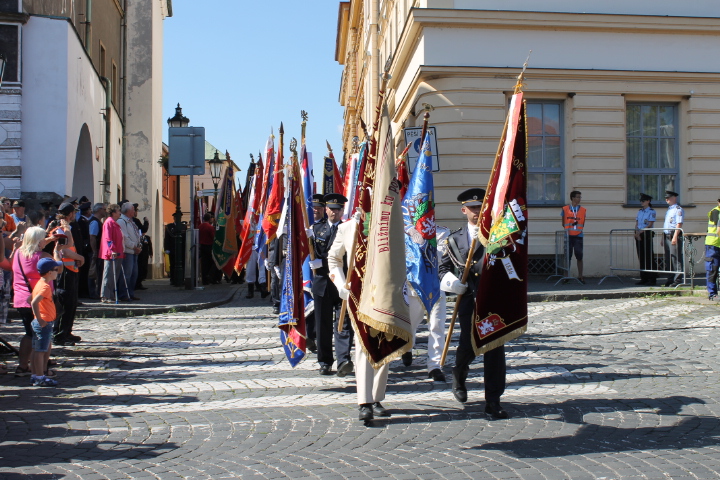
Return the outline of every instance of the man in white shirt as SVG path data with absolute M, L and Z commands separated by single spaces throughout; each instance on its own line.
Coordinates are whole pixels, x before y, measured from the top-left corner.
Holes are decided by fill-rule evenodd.
M 126 200 L 121 203 L 121 216 L 118 221 L 123 234 L 124 248 L 125 257 L 122 262 L 122 266 L 124 277 L 123 283 L 118 286 L 121 301 L 141 300 L 134 295 L 134 288 L 137 280 L 138 268 L 137 256 L 141 251 L 141 236 L 140 232 L 135 224 L 132 220 L 136 214 L 134 205 Z

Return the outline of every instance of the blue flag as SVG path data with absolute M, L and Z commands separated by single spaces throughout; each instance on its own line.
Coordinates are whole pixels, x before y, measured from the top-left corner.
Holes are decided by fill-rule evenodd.
M 314 216 L 314 212 L 312 206 L 313 184 L 313 172 L 309 164 L 309 160 L 305 144 L 301 149 L 301 174 L 303 185 L 303 190 L 305 197 L 305 206 L 310 224 L 312 225 Z M 304 259 L 302 266 L 303 286 L 305 301 L 305 315 L 306 317 L 314 312 L 314 301 L 311 293 L 312 291 L 313 275 L 312 270 L 309 265 L 310 260 L 309 255 Z
M 428 133 L 425 137 L 422 150 L 402 204 L 405 235 L 406 266 L 408 281 L 419 296 L 428 314 L 440 296 L 440 289 L 438 273 L 438 259 L 434 202 L 434 186 L 432 172 L 431 153 Z

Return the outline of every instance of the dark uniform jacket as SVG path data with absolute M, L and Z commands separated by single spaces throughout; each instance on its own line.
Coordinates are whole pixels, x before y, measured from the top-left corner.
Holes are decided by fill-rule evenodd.
M 337 227 L 333 233 L 331 224 L 325 217 L 312 226 L 314 234 L 313 243 L 315 251 L 315 259 L 322 259 L 322 267 L 313 271 L 314 275 L 312 291 L 314 295 L 327 296 L 326 289 L 331 289 L 337 296 L 337 291 L 334 285 L 328 278 L 329 273 L 327 257 L 337 232 Z
M 451 233 L 448 238 L 448 245 L 439 263 L 439 275 L 441 282 L 444 275 L 449 272 L 453 273 L 461 281 L 470 246 L 468 238 L 468 227 L 466 223 L 462 228 Z M 484 248 L 480 242 L 476 241 L 474 254 L 468 278 L 468 291 L 462 298 L 475 297 L 475 295 L 482 271 Z

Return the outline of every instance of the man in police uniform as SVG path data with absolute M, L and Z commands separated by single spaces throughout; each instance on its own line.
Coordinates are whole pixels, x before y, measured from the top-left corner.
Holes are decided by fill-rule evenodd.
M 639 199 L 642 207 L 639 211 L 636 216 L 635 234 L 634 234 L 641 272 L 640 273 L 640 281 L 635 284 L 641 285 L 656 285 L 657 272 L 649 272 L 645 270 L 657 270 L 656 262 L 653 250 L 653 242 L 654 232 L 646 229 L 653 228 L 656 218 L 656 213 L 651 204 L 652 197 L 646 194 L 642 193 Z
M 708 299 L 712 301 L 716 299 L 718 294 L 717 283 L 718 270 L 720 266 L 720 199 L 718 199 L 718 205 L 708 212 L 708 220 L 707 235 L 705 240 L 706 250 L 705 256 L 706 264 L 706 282 L 708 295 Z
M 441 290 L 462 296 L 458 309 L 458 314 L 460 325 L 460 338 L 455 357 L 455 366 L 453 370 L 453 394 L 458 401 L 464 404 L 467 400 L 466 380 L 469 372 L 469 365 L 476 358 L 472 345 L 472 319 L 477 291 L 483 264 L 484 248 L 477 240 L 474 253 L 469 252 L 472 239 L 477 236 L 477 225 L 485 190 L 478 188 L 472 188 L 461 193 L 457 198 L 462 205 L 461 210 L 467 219 L 467 224 L 450 235 L 447 247 L 439 265 L 439 275 L 441 279 Z M 485 412 L 495 418 L 509 418 L 507 413 L 501 406 L 499 400 L 505 389 L 506 371 L 505 350 L 503 345 L 484 353 Z M 469 274 L 465 285 L 461 280 L 468 255 L 472 255 Z
M 684 217 L 684 212 L 681 206 L 677 204 L 678 193 L 669 190 L 665 192 L 665 199 L 668 205 L 664 223 L 664 250 L 665 268 L 671 272 L 678 272 L 683 270 L 683 237 L 680 231 L 672 229 L 682 229 Z M 666 287 L 677 287 L 682 281 L 683 275 L 680 273 L 671 273 L 668 278 L 665 284 Z
M 327 260 L 329 250 L 332 245 L 342 219 L 343 209 L 347 199 L 339 194 L 333 193 L 324 196 L 327 216 L 314 224 L 308 233 L 314 245 L 315 259 L 309 262 L 314 274 L 312 290 L 314 301 L 315 323 L 315 331 L 317 346 L 317 355 L 321 375 L 332 375 L 331 367 L 333 362 L 333 353 L 332 344 L 334 335 L 338 368 L 337 375 L 343 377 L 352 372 L 353 364 L 350 358 L 351 336 L 344 330 L 344 335 L 337 335 L 333 326 L 333 320 L 335 307 L 340 301 L 336 287 L 328 277 L 329 273 Z

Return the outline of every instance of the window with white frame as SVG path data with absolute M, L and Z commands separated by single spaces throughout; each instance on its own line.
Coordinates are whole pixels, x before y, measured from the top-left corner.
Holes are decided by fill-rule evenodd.
M 637 204 L 640 193 L 645 193 L 656 199 L 663 199 L 665 190 L 678 191 L 678 148 L 677 133 L 678 113 L 677 104 L 643 103 L 641 104 L 628 104 L 626 108 L 626 145 L 627 167 L 627 204 Z
M 532 205 L 550 205 L 563 204 L 563 185 L 562 102 L 528 100 L 526 106 L 528 147 L 527 160 L 527 202 Z

